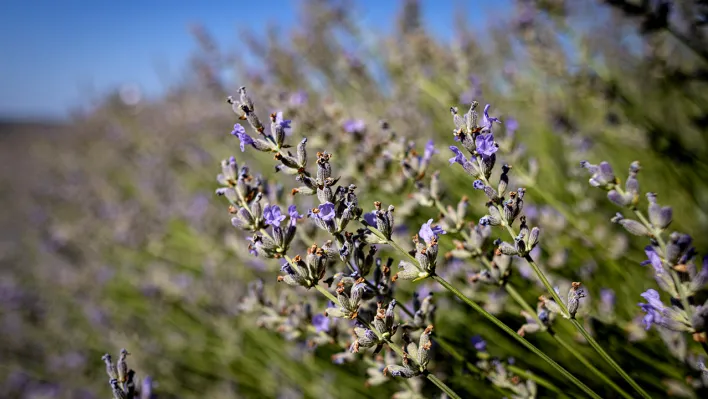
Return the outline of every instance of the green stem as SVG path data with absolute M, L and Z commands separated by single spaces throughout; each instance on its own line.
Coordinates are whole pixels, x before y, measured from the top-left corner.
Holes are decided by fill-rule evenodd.
M 581 354 L 571 345 L 557 335 L 552 333 L 552 336 L 557 343 L 569 352 L 577 359 L 588 369 L 594 373 L 597 376 L 606 384 L 616 391 L 623 397 L 627 399 L 632 399 L 632 396 L 630 395 L 615 383 L 608 377 L 598 369 Z
M 548 356 L 499 320 L 463 294 L 444 279 L 434 274 L 432 278 L 450 292 L 464 302 L 474 310 L 479 313 L 505 332 L 520 343 L 525 347 L 545 361 L 559 373 L 569 380 L 584 392 L 591 397 L 599 399 L 601 397 Z
M 568 398 L 559 388 L 555 387 L 552 383 L 545 379 L 532 373 L 513 365 L 507 365 L 507 369 L 512 372 L 528 380 L 533 380 L 539 385 L 544 387 L 552 391 L 557 394 L 561 398 Z
M 535 381 L 538 385 L 542 386 L 564 398 L 566 397 L 560 389 L 547 380 L 543 378 L 513 365 L 507 365 L 506 368 L 510 371 L 526 379 Z M 465 357 L 456 350 L 455 347 L 442 338 L 436 336 L 435 340 L 442 348 L 457 360 L 464 363 L 468 370 L 474 373 L 483 374 L 483 371 L 465 359 Z M 503 395 L 509 395 L 502 388 L 496 385 L 492 386 Z
M 632 397 L 615 383 L 604 373 L 592 365 L 592 363 L 556 334 L 549 331 L 544 328 L 558 344 L 564 348 L 569 352 L 594 374 L 598 377 L 606 384 L 611 387 L 622 396 L 627 399 L 631 399 Z M 513 299 L 528 313 L 532 315 L 539 325 L 543 326 L 536 312 L 531 307 L 511 285 L 508 283 L 504 285 L 506 290 Z
M 594 339 L 580 323 L 577 319 L 572 318 L 570 321 L 576 328 L 590 345 L 596 350 L 605 361 L 609 364 L 644 398 L 651 398 L 651 396 L 645 391 L 614 361 Z
M 331 301 L 336 304 L 338 304 L 339 303 L 336 297 L 321 285 L 316 285 L 315 287 L 318 291 L 324 295 Z
M 580 333 L 591 346 L 607 363 L 611 365 L 620 376 L 627 381 L 643 398 L 650 398 L 647 392 L 642 389 L 607 353 L 595 340 L 588 332 L 574 317 L 570 317 L 569 311 L 564 303 L 555 291 L 545 275 L 528 253 L 524 257 L 552 296 L 554 300 L 560 308 L 564 317 L 569 317 L 571 322 Z
M 533 317 L 536 322 L 542 329 L 542 331 L 547 331 L 547 329 L 543 322 L 539 318 L 536 311 L 526 302 L 511 284 L 512 283 L 507 282 L 503 287 L 508 294 L 518 303 L 524 311 Z
M 426 372 L 426 378 L 438 387 L 442 391 L 447 394 L 450 398 L 457 399 L 461 399 L 459 395 L 458 395 L 443 382 L 436 376 L 430 372 Z

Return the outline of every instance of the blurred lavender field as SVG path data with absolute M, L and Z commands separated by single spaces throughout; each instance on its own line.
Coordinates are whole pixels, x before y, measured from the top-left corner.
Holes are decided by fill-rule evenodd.
M 288 304 L 307 302 L 320 314 L 325 306 L 316 293 L 275 283 L 281 262 L 250 255 L 245 235 L 231 225 L 227 205 L 214 194 L 220 161 L 233 155 L 267 183 L 269 200 L 298 205 L 301 212 L 319 205 L 312 197 L 289 195 L 296 182 L 273 168 L 273 156 L 241 148 L 230 132 L 239 119 L 225 99 L 246 85 L 263 117 L 279 110 L 292 122 L 291 143 L 307 137 L 310 156 L 326 149 L 341 181 L 356 184 L 365 211 L 377 200 L 396 206 L 397 236 L 408 240 L 428 218 L 439 219 L 440 210 L 428 202 L 419 184 L 438 170 L 448 205 L 455 207 L 463 196 L 470 197 L 467 221 L 477 223 L 488 211 L 463 168 L 448 165 L 453 142 L 450 106 L 465 112 L 473 100 L 493 104 L 493 114 L 502 120 L 496 136 L 505 161 L 514 165 L 511 187 L 526 187 L 525 216 L 543 230 L 542 245 L 533 253 L 559 286 L 581 280 L 589 296 L 581 304 L 582 322 L 615 359 L 654 397 L 707 397 L 708 383 L 697 362 L 705 353 L 699 339 L 667 330 L 643 328 L 640 293 L 657 286 L 650 267 L 644 267 L 646 242 L 609 221 L 620 210 L 589 184 L 579 161 L 608 161 L 623 180 L 632 161 L 640 161 L 642 193 L 658 192 L 660 204 L 674 207 L 670 231 L 690 233 L 700 258 L 708 253 L 708 7 L 707 2 L 518 0 L 496 10 L 487 2 L 459 2 L 452 41 L 426 30 L 417 0 L 400 1 L 385 36 L 360 26 L 356 1 L 304 0 L 292 28 L 271 30 L 267 35 L 241 32 L 238 51 L 220 49 L 207 24 L 190 30 L 199 48 L 190 57 L 183 77 L 160 96 L 132 101 L 130 92 L 116 90 L 62 122 L 0 122 L 0 398 L 108 398 L 111 394 L 101 356 L 128 348 L 130 365 L 141 378 L 150 375 L 158 398 L 278 397 L 291 398 L 389 397 L 403 390 L 412 397 L 440 397 L 433 384 L 381 378 L 366 361 L 334 364 L 342 349 L 290 324 Z M 431 282 L 397 284 L 399 302 L 410 301 L 414 292 L 436 291 L 435 335 L 462 349 L 466 363 L 435 346 L 432 369 L 463 397 L 503 397 L 488 374 L 469 371 L 480 359 L 471 338 L 478 335 L 486 340 L 486 351 L 522 372 L 528 370 L 574 397 L 564 378 Z M 439 273 L 516 331 L 525 323 L 519 308 L 500 287 L 483 285 L 470 278 L 483 267 L 474 257 L 460 256 L 460 237 L 450 233 L 440 243 Z M 604 397 L 620 397 L 545 334 L 527 334 L 531 341 Z M 527 264 L 516 258 L 511 279 L 528 303 L 534 303 L 544 289 Z M 560 323 L 555 329 L 617 383 L 632 393 L 571 327 Z M 254 312 L 249 284 L 259 278 L 265 282 L 265 293 L 281 314 Z M 436 151 L 424 176 L 410 176 L 406 170 L 432 138 Z M 321 236 L 313 226 L 300 228 L 295 247 L 305 249 Z M 537 397 L 557 397 L 557 393 L 540 383 Z M 484 11 L 485 18 L 468 22 L 469 9 Z M 708 298 L 704 288 L 696 296 L 698 306 Z M 392 250 L 381 245 L 379 252 L 395 257 Z

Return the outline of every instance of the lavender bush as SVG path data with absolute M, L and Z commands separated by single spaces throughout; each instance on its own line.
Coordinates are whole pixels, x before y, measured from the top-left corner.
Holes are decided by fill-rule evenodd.
M 3 241 L 1 285 L 3 360 L 0 376 L 2 397 L 348 397 L 352 396 L 439 397 L 703 397 L 708 389 L 706 358 L 706 208 L 705 73 L 704 7 L 701 3 L 520 1 L 507 15 L 496 14 L 483 34 L 459 20 L 453 42 L 437 39 L 424 30 L 417 1 L 404 1 L 395 33 L 376 41 L 357 23 L 355 9 L 341 2 L 307 1 L 298 29 L 286 40 L 242 35 L 243 42 L 264 67 L 254 72 L 235 55 L 221 52 L 205 30 L 193 31 L 200 45 L 188 80 L 156 102 L 128 106 L 109 96 L 88 115 L 77 115 L 68 136 L 34 141 L 28 178 L 17 184 L 13 173 L 3 173 L 4 187 L 19 187 L 7 197 L 8 225 L 27 227 Z M 222 70 L 235 66 L 242 87 L 222 81 Z M 630 172 L 623 183 L 614 171 L 627 166 Z M 105 349 L 132 348 L 112 358 Z

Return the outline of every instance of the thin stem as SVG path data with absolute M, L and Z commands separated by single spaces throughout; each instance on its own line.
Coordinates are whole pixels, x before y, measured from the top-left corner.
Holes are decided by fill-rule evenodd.
M 443 382 L 436 376 L 429 372 L 425 373 L 427 379 L 437 386 L 440 390 L 447 394 L 450 398 L 461 399 L 459 395 L 458 395 Z
M 507 369 L 520 376 L 529 380 L 531 380 L 557 394 L 561 397 L 566 397 L 559 388 L 558 388 L 550 382 L 532 373 L 527 372 L 520 368 L 513 365 L 506 365 Z M 457 351 L 454 346 L 449 343 L 444 339 L 440 337 L 436 337 L 435 340 L 442 348 L 457 360 L 464 363 L 469 371 L 479 374 L 483 374 L 483 371 L 471 363 L 466 360 L 464 356 Z M 508 394 L 500 387 L 493 385 L 497 391 L 504 395 Z
M 609 364 L 644 398 L 650 398 L 650 396 L 618 365 L 575 318 L 570 316 L 569 312 L 565 304 L 560 298 L 551 285 L 545 275 L 528 253 L 524 257 L 552 296 L 554 300 L 560 308 L 563 315 L 569 318 L 571 322 L 596 352 Z
M 604 383 L 611 387 L 623 397 L 627 399 L 632 399 L 632 396 L 630 395 L 616 384 L 612 380 L 599 370 L 581 354 L 570 344 L 561 338 L 556 334 L 552 334 L 552 336 L 557 343 L 569 352 L 577 359 L 588 369 L 601 379 Z
M 324 295 L 331 301 L 336 304 L 338 304 L 338 301 L 336 297 L 321 285 L 316 285 L 315 287 L 318 291 Z
M 508 370 L 528 380 L 533 380 L 538 384 L 552 391 L 557 394 L 561 398 L 568 398 L 568 396 L 566 395 L 551 383 L 547 380 L 528 371 L 524 370 L 519 367 L 512 365 L 507 365 Z
M 542 329 L 542 331 L 547 331 L 547 329 L 543 322 L 539 318 L 536 311 L 526 302 L 511 284 L 508 282 L 503 286 L 506 291 L 522 308 L 527 313 L 533 317 L 536 322 Z
M 433 275 L 432 278 L 450 292 L 464 302 L 474 310 L 479 313 L 535 354 L 543 359 L 559 373 L 569 380 L 592 398 L 601 398 L 597 394 L 548 356 L 499 320 L 463 294 L 444 279 L 437 275 Z
M 547 331 L 552 338 L 561 346 L 569 352 L 587 368 L 591 371 L 606 384 L 611 387 L 622 396 L 628 399 L 632 398 L 629 394 L 612 381 L 607 375 L 592 365 L 592 363 L 556 334 L 551 332 L 544 327 L 544 331 Z M 507 292 L 526 312 L 533 316 L 537 323 L 541 326 L 543 326 L 536 312 L 531 307 L 509 283 L 504 285 Z
M 570 321 L 576 328 L 590 345 L 601 355 L 605 361 L 609 364 L 644 398 L 651 398 L 651 396 L 645 391 L 614 361 L 594 339 L 580 323 L 577 319 L 572 318 Z

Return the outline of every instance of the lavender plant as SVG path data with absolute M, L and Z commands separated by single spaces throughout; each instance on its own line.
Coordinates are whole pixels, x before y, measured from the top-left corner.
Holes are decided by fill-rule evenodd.
M 637 220 L 626 218 L 619 211 L 610 221 L 620 225 L 631 234 L 649 239 L 650 245 L 644 247 L 648 260 L 641 262 L 643 266 L 652 265 L 654 278 L 659 287 L 670 295 L 670 306 L 665 305 L 656 289 L 650 289 L 640 295 L 647 302 L 638 304 L 646 314 L 643 320 L 647 330 L 656 325 L 658 329 L 665 329 L 676 332 L 684 332 L 692 334 L 693 340 L 700 343 L 708 355 L 707 335 L 708 301 L 703 304 L 696 304 L 696 296 L 708 283 L 708 256 L 704 257 L 700 271 L 695 264 L 696 250 L 692 245 L 692 236 L 673 231 L 666 242 L 664 233 L 671 223 L 673 214 L 671 207 L 659 205 L 656 193 L 646 193 L 648 219 L 639 207 L 640 199 L 640 189 L 637 177 L 640 170 L 639 162 L 635 161 L 630 165 L 629 174 L 623 188 L 609 163 L 605 162 L 595 165 L 584 161 L 580 164 L 591 173 L 590 184 L 607 191 L 607 198 L 616 205 L 627 209 L 635 215 Z
M 539 240 L 529 254 L 570 312 L 569 292 L 575 291 L 578 307 L 574 317 L 592 337 L 651 396 L 703 397 L 706 387 L 704 357 L 690 330 L 678 332 L 657 325 L 645 331 L 644 316 L 662 321 L 678 312 L 681 328 L 689 328 L 670 272 L 662 272 L 669 292 L 656 279 L 640 278 L 642 271 L 656 273 L 654 267 L 638 267 L 648 243 L 662 259 L 661 246 L 607 222 L 616 204 L 598 199 L 581 179 L 580 159 L 604 159 L 618 166 L 642 159 L 642 189 L 659 192 L 659 204 L 673 207 L 672 223 L 661 235 L 668 248 L 672 230 L 690 232 L 699 254 L 705 244 L 705 65 L 697 50 L 704 38 L 699 1 L 675 2 L 666 11 L 652 1 L 638 8 L 606 6 L 597 2 L 521 2 L 483 22 L 465 20 L 458 11 L 452 41 L 430 33 L 411 0 L 393 31 L 382 35 L 363 25 L 353 4 L 310 0 L 295 29 L 282 36 L 241 32 L 239 54 L 223 51 L 206 29 L 196 32 L 199 46 L 183 79 L 162 98 L 130 105 L 109 94 L 89 113 L 74 115 L 67 135 L 0 135 L 3 185 L 0 248 L 0 333 L 3 337 L 0 397 L 89 397 L 109 394 L 97 360 L 106 346 L 134 348 L 141 365 L 159 379 L 161 394 L 183 397 L 242 397 L 435 396 L 437 388 L 422 376 L 405 378 L 382 374 L 385 366 L 407 367 L 386 343 L 350 352 L 358 328 L 379 332 L 352 319 L 323 315 L 343 309 L 338 302 L 327 303 L 318 289 L 270 283 L 247 289 L 248 281 L 274 281 L 288 257 L 300 254 L 308 281 L 316 282 L 318 267 L 306 262 L 314 242 L 314 256 L 331 241 L 332 259 L 317 285 L 348 300 L 365 284 L 357 315 L 370 320 L 395 299 L 395 347 L 414 343 L 418 352 L 408 351 L 409 369 L 416 370 L 421 334 L 432 323 L 428 370 L 461 396 L 582 396 L 572 382 L 511 335 L 498 333 L 497 326 L 433 280 L 437 275 L 604 397 L 638 395 L 587 343 L 575 326 L 551 308 L 559 304 L 522 257 L 495 253 L 497 237 L 517 249 L 515 240 L 501 229 L 477 223 L 483 215 L 495 216 L 462 167 L 446 167 L 434 149 L 449 140 L 449 105 L 483 98 L 494 105 L 487 113 L 504 124 L 493 123 L 496 161 L 488 180 L 501 198 L 523 186 L 522 208 L 511 227 L 540 228 Z M 237 137 L 230 142 L 218 134 L 235 121 L 223 98 L 233 85 L 223 78 L 233 69 L 255 94 L 262 129 L 277 140 L 265 111 L 280 111 L 290 120 L 280 152 L 297 160 L 297 143 L 305 135 L 307 149 L 327 150 L 337 187 L 353 184 L 362 215 L 347 222 L 342 244 L 309 213 L 323 203 L 314 195 L 287 195 L 307 183 L 289 180 L 301 174 L 253 148 L 247 137 L 241 154 Z M 246 230 L 256 257 L 247 251 L 243 231 L 223 222 L 223 208 L 210 206 L 213 166 L 236 150 L 238 165 L 250 165 L 248 185 L 258 188 L 263 215 L 259 225 L 275 242 L 278 227 L 284 238 L 270 250 L 266 233 Z M 430 230 L 440 227 L 433 275 L 414 282 L 394 277 L 401 259 L 419 270 L 420 265 L 383 240 L 407 250 L 429 249 L 423 234 L 411 239 L 430 218 Z M 677 270 L 692 311 L 705 301 L 705 288 L 689 295 L 691 273 Z M 281 253 L 290 224 L 288 207 L 295 204 L 300 218 L 285 253 Z M 378 223 L 392 205 L 395 218 L 390 237 Z M 638 300 L 647 288 L 656 288 L 665 309 L 653 313 L 654 294 Z M 500 194 L 498 184 L 503 165 L 510 165 L 506 193 Z M 244 132 L 254 141 L 269 141 L 243 121 Z M 651 24 L 662 21 L 668 22 L 649 32 L 639 30 L 644 18 Z M 346 245 L 352 253 L 347 266 L 337 252 Z M 315 150 L 305 169 L 315 179 Z M 473 163 L 476 156 L 450 140 Z M 637 206 L 651 222 L 643 198 Z M 626 208 L 624 219 L 641 220 Z M 228 216 L 251 223 L 248 214 Z M 700 258 L 694 257 L 695 273 L 700 274 Z M 487 345 L 469 339 L 479 333 Z M 366 225 L 387 234 L 384 240 Z
M 422 225 L 414 239 L 415 249 L 409 253 L 391 238 L 394 227 L 393 206 L 384 211 L 379 201 L 375 203 L 375 210 L 362 216 L 353 184 L 332 188 L 339 180 L 332 178 L 330 155 L 325 152 L 317 154 L 317 170 L 313 177 L 305 168 L 307 164 L 306 147 L 307 139 L 303 139 L 297 149 L 297 160 L 291 152 L 284 153 L 284 128 L 290 124 L 272 114 L 271 135 L 266 134 L 245 87 L 241 87 L 239 101 L 229 97 L 228 101 L 242 120 L 247 120 L 253 129 L 264 137 L 253 140 L 238 123 L 231 134 L 238 137 L 242 148 L 249 144 L 258 151 L 275 153 L 274 159 L 281 162 L 275 170 L 297 175 L 296 180 L 304 184 L 291 193 L 316 195 L 321 204 L 307 213 L 308 217 L 313 220 L 316 226 L 330 234 L 339 245 L 339 257 L 349 267 L 353 274 L 337 281 L 337 298 L 319 284 L 327 270 L 328 259 L 335 257 L 330 240 L 320 249 L 313 243 L 304 261 L 299 255 L 291 258 L 286 253 L 291 240 L 274 238 L 283 236 L 279 224 L 286 218 L 275 205 L 260 205 L 262 194 L 255 194 L 257 187 L 247 185 L 246 181 L 259 182 L 243 172 L 237 179 L 235 160 L 222 161 L 223 173 L 216 179 L 229 187 L 217 189 L 217 194 L 225 196 L 231 204 L 230 212 L 239 215 L 232 219 L 232 225 L 260 234 L 253 235 L 249 248 L 254 254 L 272 258 L 285 258 L 278 281 L 309 289 L 314 287 L 331 300 L 335 306 L 327 310 L 325 315 L 359 321 L 360 325 L 354 329 L 357 338 L 350 349 L 357 353 L 361 347 L 375 347 L 378 353 L 385 344 L 391 344 L 397 329 L 393 324 L 395 300 L 391 301 L 385 312 L 380 304 L 374 320 L 360 316 L 365 291 L 371 287 L 376 295 L 379 286 L 365 281 L 370 267 L 353 267 L 350 263 L 351 247 L 362 241 L 369 244 L 390 244 L 408 259 L 399 262 L 399 270 L 390 281 L 433 279 L 531 350 L 592 397 L 599 396 L 546 355 L 436 274 L 439 236 L 446 233 L 441 227 L 432 225 L 432 219 Z M 408 378 L 423 374 L 447 394 L 457 397 L 453 391 L 428 371 L 431 325 L 425 328 L 417 346 L 407 337 L 403 352 L 397 351 L 402 357 L 402 365 L 388 365 L 383 371 L 394 376 Z M 288 237 L 294 237 L 298 214 L 296 208 L 291 206 L 289 210 L 291 219 Z M 573 316 L 582 293 L 574 286 L 569 301 Z M 360 219 L 365 229 L 359 229 L 356 235 L 345 230 L 349 221 Z M 499 120 L 489 117 L 485 108 L 484 128 L 491 137 L 491 123 Z M 424 165 L 435 151 L 429 143 L 419 165 Z M 476 125 L 473 107 L 468 115 L 470 130 L 482 131 Z M 458 150 L 453 161 L 465 158 Z M 492 138 L 485 143 L 490 149 L 495 145 Z M 263 226 L 272 225 L 272 236 Z M 528 245 L 530 251 L 536 243 L 534 238 Z M 518 201 L 516 206 L 519 211 L 522 202 Z M 490 170 L 494 160 L 487 164 Z M 490 171 L 481 173 L 489 177 Z M 538 228 L 533 235 L 538 237 Z M 336 275 L 329 279 L 334 282 Z

